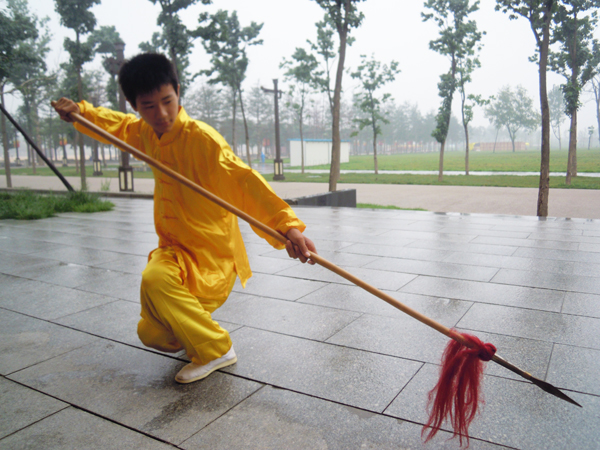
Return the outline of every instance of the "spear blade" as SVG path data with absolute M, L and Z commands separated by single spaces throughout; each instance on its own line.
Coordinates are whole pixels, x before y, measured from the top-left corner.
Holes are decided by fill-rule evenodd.
M 538 378 L 523 370 L 496 354 L 495 354 L 492 360 L 515 373 L 528 380 L 546 392 L 577 406 L 582 407 L 579 403 L 572 399 L 559 389 L 551 384 Z

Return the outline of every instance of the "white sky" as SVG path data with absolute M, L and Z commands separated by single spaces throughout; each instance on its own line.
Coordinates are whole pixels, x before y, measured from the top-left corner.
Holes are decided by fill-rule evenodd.
M 423 113 L 438 108 L 437 84 L 440 74 L 448 70 L 449 61 L 428 48 L 429 41 L 437 37 L 437 28 L 433 22 L 422 23 L 420 14 L 423 9 L 423 1 L 401 0 L 369 0 L 359 4 L 365 15 L 363 25 L 352 32 L 357 41 L 347 51 L 346 68 L 355 69 L 361 54 L 373 54 L 380 62 L 398 61 L 401 72 L 394 83 L 386 87 L 398 103 L 406 101 L 417 103 Z M 248 52 L 250 61 L 246 82 L 248 89 L 258 82 L 265 87 L 272 87 L 272 78 L 279 78 L 281 88 L 283 73 L 278 67 L 283 58 L 289 58 L 296 47 L 307 46 L 306 39 L 316 40 L 315 22 L 323 18 L 323 11 L 313 0 L 214 0 L 211 6 L 196 5 L 187 9 L 182 19 L 189 27 L 195 27 L 201 11 L 214 12 L 219 9 L 236 10 L 242 27 L 253 21 L 264 24 L 260 37 L 265 41 L 263 45 L 250 48 Z M 473 74 L 473 81 L 468 88 L 469 92 L 487 97 L 496 93 L 504 85 L 523 85 L 535 100 L 535 105 L 539 103 L 537 66 L 527 60 L 534 52 L 534 38 L 528 22 L 524 19 L 510 21 L 507 16 L 494 10 L 495 0 L 481 0 L 480 11 L 473 15 L 479 29 L 487 32 L 483 39 L 483 48 L 480 58 L 482 67 Z M 114 25 L 126 43 L 125 54 L 127 58 L 139 52 L 138 43 L 150 40 L 153 32 L 158 31 L 156 20 L 160 7 L 147 0 L 102 0 L 101 4 L 93 8 L 98 26 Z M 29 0 L 30 9 L 39 17 L 50 17 L 50 28 L 53 35 L 52 50 L 47 62 L 51 71 L 69 58 L 62 45 L 65 36 L 74 37 L 72 31 L 61 26 L 52 0 Z M 579 129 L 583 130 L 592 125 L 596 127 L 592 94 L 587 93 L 581 98 L 585 104 L 579 115 Z M 198 41 L 190 58 L 192 73 L 208 67 L 208 58 Z M 347 96 L 357 83 L 346 73 L 343 84 Z M 562 77 L 548 73 L 548 87 L 562 83 Z M 476 110 L 473 125 L 487 125 L 482 112 Z M 101 63 L 97 60 L 86 65 L 86 69 L 99 68 Z M 459 103 L 455 96 L 454 109 L 458 117 Z M 17 102 L 9 97 L 7 101 L 9 108 Z M 0 0 L 0 6 L 5 6 L 5 0 Z M 600 39 L 600 30 L 595 34 Z

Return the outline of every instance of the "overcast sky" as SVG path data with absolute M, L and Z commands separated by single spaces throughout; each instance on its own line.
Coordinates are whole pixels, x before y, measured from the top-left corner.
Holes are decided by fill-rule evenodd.
M 362 26 L 351 33 L 357 40 L 347 51 L 346 68 L 356 68 L 361 54 L 373 55 L 382 62 L 398 61 L 401 72 L 394 83 L 386 87 L 398 103 L 406 101 L 418 104 L 423 113 L 437 109 L 440 102 L 437 92 L 438 76 L 449 69 L 449 60 L 428 49 L 429 41 L 437 37 L 437 28 L 433 22 L 423 23 L 420 15 L 423 10 L 423 0 L 368 0 L 359 4 L 359 8 L 366 15 Z M 323 10 L 312 0 L 214 0 L 211 6 L 196 5 L 187 9 L 181 19 L 190 27 L 195 27 L 201 11 L 215 12 L 219 9 L 236 10 L 242 27 L 253 21 L 264 24 L 260 36 L 264 41 L 263 45 L 250 48 L 248 52 L 250 61 L 245 87 L 249 88 L 258 82 L 265 87 L 272 87 L 272 78 L 284 78 L 279 66 L 283 58 L 289 58 L 296 47 L 307 46 L 306 39 L 314 40 L 316 35 L 315 22 L 323 18 Z M 534 38 L 526 19 L 509 20 L 505 14 L 494 10 L 495 0 L 481 0 L 480 11 L 472 15 L 480 29 L 487 33 L 482 40 L 483 48 L 480 58 L 482 67 L 473 74 L 473 81 L 468 87 L 468 92 L 486 97 L 495 94 L 504 85 L 523 85 L 539 106 L 537 66 L 527 60 L 534 52 Z M 97 19 L 97 26 L 114 25 L 126 43 L 125 54 L 128 58 L 139 52 L 138 43 L 150 40 L 153 32 L 158 31 L 156 20 L 160 7 L 149 0 L 104 0 L 92 9 Z M 29 0 L 30 9 L 39 17 L 49 16 L 53 38 L 48 63 L 50 70 L 55 70 L 61 62 L 68 60 L 68 53 L 62 48 L 65 35 L 74 38 L 74 32 L 61 26 L 52 0 Z M 579 123 L 580 130 L 596 124 L 592 94 L 583 95 L 584 106 L 580 112 Z M 208 59 L 198 41 L 190 58 L 192 73 L 208 67 Z M 356 87 L 356 81 L 345 75 L 343 85 L 347 95 Z M 481 110 L 475 112 L 474 125 L 488 125 Z M 562 77 L 548 73 L 548 88 L 563 81 Z M 98 59 L 84 67 L 88 69 L 101 67 Z M 454 114 L 459 115 L 459 101 L 454 101 Z M 15 102 L 8 98 L 9 107 Z M 5 0 L 0 0 L 0 5 L 5 6 Z

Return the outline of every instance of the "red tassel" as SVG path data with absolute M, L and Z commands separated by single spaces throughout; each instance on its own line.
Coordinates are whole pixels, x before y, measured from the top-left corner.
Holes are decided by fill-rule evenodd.
M 459 333 L 468 343 L 468 347 L 453 339 L 447 345 L 442 358 L 442 364 L 439 381 L 429 393 L 428 399 L 428 409 L 431 408 L 430 416 L 422 431 L 424 435 L 427 428 L 431 428 L 425 442 L 427 442 L 434 437 L 446 418 L 450 419 L 454 432 L 453 437 L 459 436 L 460 445 L 463 446 L 463 436 L 466 440 L 467 448 L 469 444 L 468 428 L 476 415 L 479 404 L 484 402 L 480 397 L 480 384 L 483 371 L 483 361 L 490 361 L 497 350 L 492 344 L 484 343 L 473 335 Z M 450 333 L 459 334 L 454 329 Z

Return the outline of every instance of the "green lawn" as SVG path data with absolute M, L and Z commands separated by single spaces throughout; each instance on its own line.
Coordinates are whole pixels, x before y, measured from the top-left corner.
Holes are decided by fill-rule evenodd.
M 78 177 L 80 176 L 73 165 L 67 167 L 63 167 L 58 163 L 56 167 L 60 173 L 66 177 Z M 107 169 L 103 168 L 102 178 L 118 178 L 118 166 L 109 166 Z M 33 175 L 33 169 L 29 167 L 11 167 L 11 175 Z M 45 167 L 36 167 L 36 176 L 56 176 L 50 168 L 43 166 Z M 134 178 L 153 178 L 152 170 L 144 171 L 136 171 L 134 173 Z M 93 177 L 93 166 L 86 166 L 86 177 Z M 5 173 L 4 169 L 0 169 L 0 175 L 4 175 Z
M 521 172 L 540 172 L 540 152 L 536 151 L 526 152 L 500 152 L 496 153 L 484 152 L 470 152 L 469 163 L 470 171 Z M 425 153 L 421 154 L 378 155 L 379 170 L 396 170 L 437 171 L 439 167 L 439 153 Z M 577 164 L 579 172 L 600 172 L 600 149 L 577 150 Z M 341 164 L 341 170 L 374 170 L 373 155 L 350 156 L 350 162 Z M 451 171 L 465 171 L 465 152 L 444 152 L 444 170 Z M 550 171 L 555 172 L 566 172 L 568 151 L 551 150 Z M 329 169 L 329 164 L 319 166 L 311 166 L 310 169 Z
M 83 191 L 75 191 L 64 194 L 55 194 L 43 195 L 34 193 L 28 190 L 18 190 L 14 192 L 0 192 L 0 219 L 35 220 L 54 216 L 58 213 L 65 212 L 82 212 L 87 213 L 112 210 L 115 206 L 112 202 L 100 199 L 97 194 L 90 193 Z
M 437 175 L 400 175 L 384 174 L 376 175 L 372 174 L 341 174 L 339 183 L 402 184 L 482 186 L 517 187 L 539 187 L 539 176 L 517 176 L 499 175 L 481 176 L 447 175 L 441 183 L 437 181 Z M 539 172 L 540 164 L 540 155 L 538 151 L 532 152 L 500 152 L 496 153 L 482 152 L 471 152 L 470 157 L 470 172 L 482 171 L 499 172 Z M 588 150 L 578 150 L 578 177 L 574 178 L 571 186 L 565 186 L 565 176 L 551 177 L 551 188 L 600 189 L 600 178 L 585 177 L 585 172 L 600 173 L 600 148 Z M 417 170 L 438 171 L 439 153 L 384 155 L 378 157 L 380 170 Z M 340 165 L 343 170 L 373 170 L 373 156 L 351 156 L 350 162 Z M 464 171 L 464 152 L 446 152 L 444 162 L 444 171 Z M 329 174 L 300 174 L 286 172 L 284 181 L 297 182 L 328 182 Z M 567 160 L 567 151 L 551 150 L 550 168 L 552 172 L 566 172 Z M 118 174 L 117 167 L 113 166 L 104 171 L 102 178 L 116 178 Z M 12 168 L 11 173 L 15 175 L 32 175 L 32 168 Z M 57 167 L 66 176 L 77 176 L 75 167 L 71 166 L 66 168 Z M 134 178 L 153 178 L 152 171 L 135 171 Z M 43 176 L 54 175 L 50 169 L 45 167 L 37 167 L 37 175 Z M 329 165 L 309 167 L 309 168 L 329 170 Z M 92 177 L 92 166 L 87 166 L 86 171 L 88 177 Z M 266 180 L 272 181 L 272 175 L 265 175 Z M 4 170 L 0 170 L 0 175 L 4 175 Z
M 449 175 L 444 177 L 442 182 L 438 182 L 438 175 L 385 174 L 381 175 L 353 173 L 349 174 L 341 174 L 339 183 L 368 184 L 395 184 L 418 185 L 467 186 L 521 187 L 539 188 L 539 176 L 494 175 L 490 176 L 465 175 Z M 565 185 L 565 177 L 550 177 L 550 188 L 593 189 L 600 189 L 600 178 L 580 176 L 573 177 L 571 186 Z M 284 173 L 286 182 L 309 182 L 328 183 L 330 174 L 312 174 Z M 273 175 L 266 175 L 265 178 L 269 181 L 273 181 Z

